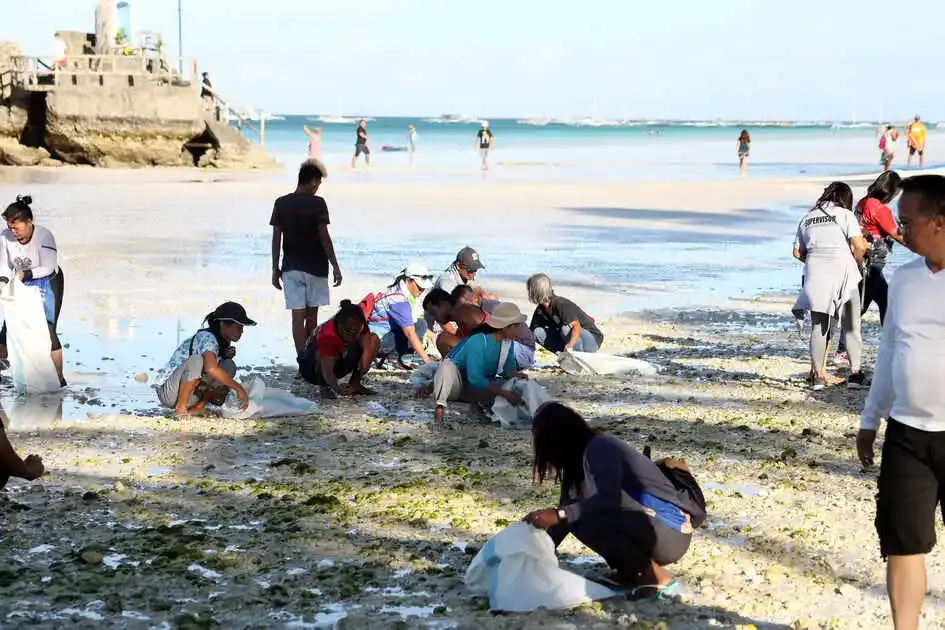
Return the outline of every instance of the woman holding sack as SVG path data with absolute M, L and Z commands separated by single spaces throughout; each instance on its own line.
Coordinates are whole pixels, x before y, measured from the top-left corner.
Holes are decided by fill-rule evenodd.
M 24 285 L 38 287 L 43 300 L 45 316 L 50 335 L 52 360 L 62 388 L 67 384 L 63 374 L 63 362 L 62 347 L 56 328 L 62 305 L 64 284 L 63 275 L 58 263 L 56 240 L 51 231 L 34 223 L 34 216 L 31 208 L 32 198 L 28 195 L 19 195 L 14 203 L 8 206 L 1 216 L 6 220 L 7 229 L 0 232 L 0 283 L 7 284 L 16 276 Z M 0 332 L 0 359 L 7 361 L 7 327 L 5 322 Z
M 562 486 L 558 507 L 530 512 L 524 519 L 534 527 L 547 530 L 557 547 L 570 533 L 601 556 L 615 572 L 607 581 L 632 588 L 632 595 L 640 597 L 663 597 L 675 593 L 680 586 L 663 567 L 682 559 L 689 547 L 693 530 L 706 520 L 705 501 L 698 484 L 683 460 L 667 459 L 654 462 L 619 438 L 593 430 L 577 412 L 559 403 L 551 402 L 542 406 L 535 415 L 532 428 L 534 454 L 533 473 L 539 484 L 549 477 Z
M 811 360 L 811 389 L 817 392 L 826 386 L 826 358 L 831 324 L 839 314 L 850 362 L 851 372 L 847 380 L 848 388 L 860 388 L 866 384 L 861 370 L 862 348 L 860 315 L 861 311 L 860 281 L 862 277 L 859 266 L 868 248 L 853 212 L 853 196 L 851 188 L 843 182 L 832 182 L 798 225 L 793 252 L 794 257 L 805 263 L 804 283 L 794 307 L 795 311 L 810 310 L 812 323 L 810 344 Z

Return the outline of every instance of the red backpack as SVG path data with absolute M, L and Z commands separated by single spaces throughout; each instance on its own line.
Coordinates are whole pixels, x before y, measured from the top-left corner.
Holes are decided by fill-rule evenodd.
M 372 317 L 373 312 L 377 303 L 381 300 L 389 297 L 402 294 L 397 292 L 385 293 L 381 292 L 375 293 L 371 292 L 358 303 L 368 323 L 372 323 L 385 322 L 390 320 L 389 315 L 381 317 Z

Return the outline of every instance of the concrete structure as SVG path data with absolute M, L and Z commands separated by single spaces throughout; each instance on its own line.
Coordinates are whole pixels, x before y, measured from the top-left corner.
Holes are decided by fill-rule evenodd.
M 63 67 L 55 68 L 54 60 L 21 56 L 15 43 L 0 43 L 0 164 L 27 165 L 63 163 L 115 167 L 172 166 L 200 165 L 239 169 L 274 167 L 275 161 L 229 126 L 210 119 L 200 104 L 198 67 L 192 61 L 182 65 L 189 75 L 183 76 L 173 67 L 177 62 L 141 55 L 84 55 L 75 50 L 88 45 L 88 39 L 72 33 L 62 33 L 67 44 L 67 61 Z

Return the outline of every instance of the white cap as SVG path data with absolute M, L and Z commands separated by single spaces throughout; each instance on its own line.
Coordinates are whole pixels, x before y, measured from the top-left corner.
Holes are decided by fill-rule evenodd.
M 434 286 L 433 277 L 426 266 L 421 263 L 414 262 L 410 264 L 400 273 L 407 278 L 413 279 L 421 289 L 426 290 Z
M 482 121 L 481 125 L 483 128 L 487 128 L 489 126 L 489 122 L 485 120 L 483 121 Z

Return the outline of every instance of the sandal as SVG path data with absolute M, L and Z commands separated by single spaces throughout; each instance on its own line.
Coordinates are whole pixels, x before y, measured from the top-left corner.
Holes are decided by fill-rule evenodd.
M 682 594 L 682 585 L 677 579 L 672 579 L 667 585 L 643 585 L 632 589 L 628 596 L 630 599 L 641 600 L 664 600 Z

